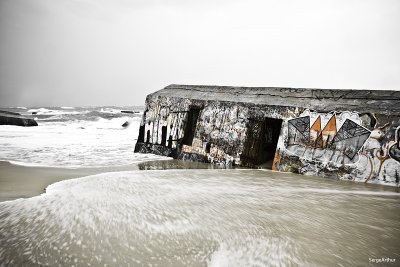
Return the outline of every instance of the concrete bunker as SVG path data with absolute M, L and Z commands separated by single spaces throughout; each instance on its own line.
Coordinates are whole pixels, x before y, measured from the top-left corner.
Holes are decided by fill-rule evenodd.
M 399 135 L 400 123 L 400 91 L 378 90 L 350 90 L 266 87 L 241 87 L 190 85 L 170 85 L 146 97 L 146 105 L 138 135 L 135 152 L 163 155 L 181 159 L 186 159 L 221 164 L 228 166 L 234 165 L 263 168 L 271 168 L 275 171 L 295 172 L 300 174 L 321 176 L 339 179 L 391 185 L 399 185 L 400 165 L 400 139 Z

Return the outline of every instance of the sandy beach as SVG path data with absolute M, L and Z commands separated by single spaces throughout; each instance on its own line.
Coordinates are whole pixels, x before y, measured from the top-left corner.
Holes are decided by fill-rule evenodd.
M 161 161 L 151 161 L 128 165 L 115 167 L 110 166 L 106 167 L 76 168 L 77 169 L 67 168 L 39 167 L 15 165 L 8 162 L 0 161 L 0 202 L 5 201 L 36 196 L 45 192 L 46 187 L 59 181 L 107 172 L 138 170 L 151 170 L 174 169 L 197 169 L 220 168 L 222 167 L 196 162 L 186 162 L 175 160 L 163 160 Z
M 159 170 L 182 169 L 221 169 L 226 168 L 223 166 L 198 162 L 183 161 L 172 159 L 164 160 L 150 161 L 121 166 L 96 167 L 86 168 L 78 168 L 74 169 L 70 168 L 42 167 L 27 166 L 15 165 L 8 162 L 0 161 L 0 202 L 12 200 L 20 198 L 27 198 L 36 196 L 45 193 L 46 187 L 54 183 L 64 180 L 82 177 L 101 173 L 112 172 L 138 170 Z M 358 186 L 362 186 L 366 188 L 391 192 L 399 192 L 399 188 L 372 184 L 363 184 L 357 183 Z M 319 179 L 319 177 L 307 177 L 291 174 L 299 179 Z M 341 184 L 348 184 L 348 181 L 335 181 Z
M 53 183 L 63 180 L 80 177 L 100 172 L 95 169 L 67 169 L 59 168 L 37 167 L 30 167 L 14 165 L 8 162 L 0 162 L 0 201 L 15 200 L 13 199 L 32 197 L 44 193 L 47 186 Z

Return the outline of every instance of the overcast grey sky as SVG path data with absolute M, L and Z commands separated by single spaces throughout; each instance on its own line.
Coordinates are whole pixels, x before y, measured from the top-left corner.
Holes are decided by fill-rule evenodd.
M 400 0 L 232 0 L 228 1 L 218 0 L 59 0 L 0 0 L 0 106 L 55 106 L 110 105 L 143 105 L 146 95 L 172 83 L 250 86 L 270 86 L 372 89 L 400 89 Z

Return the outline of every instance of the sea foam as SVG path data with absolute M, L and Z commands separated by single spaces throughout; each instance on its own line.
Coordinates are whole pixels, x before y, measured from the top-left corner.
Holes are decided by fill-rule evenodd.
M 148 160 L 161 160 L 166 158 L 153 155 L 134 154 L 134 148 L 140 125 L 141 116 L 136 114 L 127 115 L 117 111 L 113 108 L 105 108 L 109 112 L 102 113 L 101 108 L 85 109 L 60 109 L 38 108 L 37 113 L 39 126 L 30 128 L 4 125 L 0 126 L 0 160 L 7 161 L 20 165 L 76 168 L 81 167 L 118 166 L 130 164 Z M 130 122 L 128 127 L 121 127 L 126 122 Z
M 396 211 L 400 208 L 398 199 L 388 195 L 354 199 L 354 195 L 312 191 L 299 196 L 295 188 L 327 189 L 333 185 L 325 180 L 299 180 L 294 183 L 287 174 L 282 175 L 251 170 L 167 170 L 161 171 L 135 171 L 106 173 L 63 181 L 48 186 L 46 193 L 36 197 L 0 203 L 0 265 L 22 265 L 135 266 L 322 266 L 340 265 L 347 266 L 359 265 L 367 259 L 370 251 L 392 255 L 398 252 L 398 242 L 393 237 L 398 236 L 399 230 L 394 226 L 400 218 Z M 281 188 L 286 189 L 288 193 L 282 194 Z M 378 207 L 392 201 L 384 208 Z

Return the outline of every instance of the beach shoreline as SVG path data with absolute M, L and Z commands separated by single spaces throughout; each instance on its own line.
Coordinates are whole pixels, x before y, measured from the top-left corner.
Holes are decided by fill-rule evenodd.
M 36 196 L 45 193 L 47 186 L 60 181 L 88 176 L 102 173 L 122 171 L 145 170 L 181 169 L 207 169 L 222 168 L 221 166 L 196 162 L 181 161 L 172 159 L 149 161 L 134 163 L 128 165 L 116 166 L 92 167 L 69 168 L 55 167 L 30 166 L 18 165 L 5 161 L 0 161 L 0 202 L 14 200 L 20 198 L 27 198 Z
M 146 170 L 194 169 L 225 169 L 225 166 L 191 161 L 184 161 L 173 159 L 167 159 L 163 160 L 153 160 L 119 166 L 86 167 L 74 168 L 51 167 L 35 166 L 26 166 L 13 164 L 7 161 L 0 161 L 0 202 L 13 200 L 21 198 L 28 198 L 38 196 L 46 192 L 46 188 L 51 184 L 65 180 L 84 177 L 86 176 L 110 172 Z M 362 186 L 379 190 L 399 193 L 399 188 L 386 186 L 377 184 L 367 184 L 355 182 L 355 185 Z M 300 179 L 327 179 L 322 177 L 298 175 Z M 347 184 L 352 182 L 338 180 L 338 183 Z
M 45 188 L 50 184 L 64 180 L 81 177 L 98 173 L 94 168 L 86 169 L 81 168 L 76 169 L 45 167 L 15 165 L 5 161 L 0 161 L 0 202 L 18 199 L 19 198 L 24 198 L 33 197 L 45 193 Z

